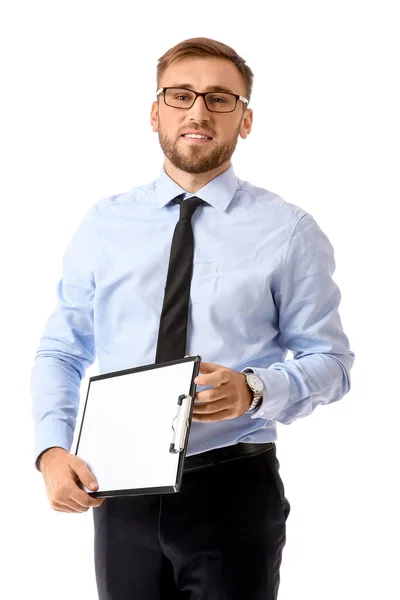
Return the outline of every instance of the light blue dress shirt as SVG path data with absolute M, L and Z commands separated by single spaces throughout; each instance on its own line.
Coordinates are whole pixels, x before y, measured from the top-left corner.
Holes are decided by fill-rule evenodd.
M 355 355 L 343 330 L 338 310 L 342 293 L 332 278 L 335 269 L 334 248 L 311 214 L 276 194 L 238 178 L 231 166 L 195 193 L 208 204 L 199 206 L 192 217 L 194 240 L 194 261 L 190 296 L 186 355 L 201 355 L 203 361 L 215 363 L 239 371 L 248 368 L 263 380 L 265 388 L 262 405 L 253 412 L 231 419 L 209 423 L 192 421 L 187 455 L 242 442 L 261 443 L 277 440 L 276 422 L 288 424 L 311 413 L 319 405 L 339 401 L 350 389 L 350 373 Z M 172 239 L 180 208 L 171 199 L 186 192 L 167 175 L 163 164 L 159 177 L 151 183 L 135 187 L 128 192 L 101 199 L 86 213 L 66 248 L 62 263 L 62 275 L 57 285 L 57 306 L 46 322 L 31 373 L 32 414 L 35 431 L 34 455 L 36 460 L 42 451 L 55 445 L 71 450 L 80 400 L 80 385 L 86 369 L 97 360 L 100 374 L 154 363 L 158 331 Z M 157 414 L 149 410 L 149 427 Z M 289 348 L 294 358 L 285 360 Z M 197 386 L 198 392 L 211 386 Z

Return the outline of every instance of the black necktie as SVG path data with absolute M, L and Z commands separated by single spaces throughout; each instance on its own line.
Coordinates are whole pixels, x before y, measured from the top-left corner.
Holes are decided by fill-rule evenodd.
M 186 351 L 186 342 L 190 288 L 193 269 L 194 240 L 191 219 L 197 207 L 205 201 L 195 196 L 185 200 L 179 196 L 172 201 L 180 204 L 180 218 L 176 225 L 173 236 L 163 304 L 160 321 L 155 362 L 158 363 L 176 360 L 184 358 Z

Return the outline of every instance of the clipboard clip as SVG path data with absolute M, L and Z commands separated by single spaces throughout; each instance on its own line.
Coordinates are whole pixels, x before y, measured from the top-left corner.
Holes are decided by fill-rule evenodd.
M 189 424 L 189 415 L 191 406 L 192 396 L 190 395 L 183 394 L 179 396 L 177 406 L 178 406 L 177 413 L 172 422 L 172 428 L 174 432 L 173 439 L 170 445 L 169 453 L 177 453 L 183 451 L 187 431 Z

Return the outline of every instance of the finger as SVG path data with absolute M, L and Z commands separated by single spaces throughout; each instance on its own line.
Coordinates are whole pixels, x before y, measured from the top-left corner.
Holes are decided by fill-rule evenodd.
M 209 414 L 202 415 L 202 414 L 193 415 L 193 419 L 194 421 L 203 422 L 215 422 L 234 418 L 234 415 L 228 410 L 224 410 L 217 413 Z
M 89 504 L 85 506 L 80 505 L 79 503 L 75 502 L 75 500 L 71 498 L 68 501 L 67 506 L 69 506 L 81 512 L 86 512 L 91 508 L 97 507 L 102 505 L 105 499 L 106 498 L 91 498 L 89 495 Z
M 93 474 L 90 470 L 87 464 L 81 459 L 75 455 L 71 455 L 69 459 L 69 466 L 72 475 L 75 480 L 79 480 L 88 489 L 93 489 L 90 486 L 92 482 L 98 485 L 97 481 Z
M 222 382 L 221 379 L 221 375 L 217 372 L 213 372 L 215 373 L 206 373 L 208 374 L 203 373 L 203 374 L 199 373 L 194 380 L 194 382 L 198 385 L 211 385 L 215 387 L 219 386 Z
M 211 388 L 200 392 L 196 392 L 195 397 L 195 403 L 200 402 L 204 403 L 207 402 L 214 402 L 220 400 L 229 398 L 229 393 L 225 387 L 219 387 L 217 388 Z
M 104 502 L 104 498 L 97 499 L 95 500 L 100 500 L 100 504 L 94 505 L 90 504 L 85 506 L 83 506 L 71 498 L 69 498 L 65 503 L 59 503 L 59 509 L 63 512 L 79 512 L 77 513 L 87 512 L 91 507 L 100 506 Z
M 100 506 L 103 502 L 105 498 L 93 498 L 88 494 L 82 490 L 81 491 L 77 485 L 75 490 L 74 488 L 69 497 L 79 505 L 86 508 L 89 507 L 95 507 Z
M 74 502 L 75 506 L 70 506 L 67 504 L 63 502 L 57 501 L 52 501 L 51 506 L 55 511 L 68 513 L 69 512 L 79 513 L 84 512 L 83 508 L 75 503 Z
M 207 401 L 199 403 L 200 402 L 195 402 L 194 407 L 194 413 L 199 414 L 206 414 L 219 412 L 223 410 L 227 410 L 232 409 L 231 402 L 226 398 L 218 398 L 210 400 L 208 398 Z

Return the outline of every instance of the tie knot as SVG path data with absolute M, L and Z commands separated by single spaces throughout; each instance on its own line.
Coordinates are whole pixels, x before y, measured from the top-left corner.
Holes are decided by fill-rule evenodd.
M 173 201 L 178 204 L 180 204 L 180 220 L 188 220 L 190 221 L 195 211 L 199 205 L 206 203 L 200 198 L 194 196 L 185 200 L 181 197 L 183 196 L 179 196 L 173 199 Z

